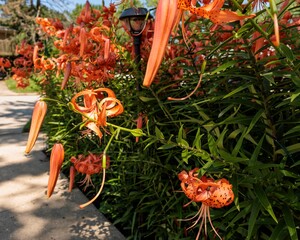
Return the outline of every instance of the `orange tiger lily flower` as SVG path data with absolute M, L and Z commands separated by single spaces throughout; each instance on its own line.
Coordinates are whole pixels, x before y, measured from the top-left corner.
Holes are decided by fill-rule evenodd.
M 177 8 L 178 2 L 177 0 L 159 0 L 156 12 L 155 29 L 153 38 L 153 42 L 152 46 L 147 65 L 147 67 L 143 83 L 144 87 L 149 87 L 153 81 L 156 74 L 162 61 L 166 46 L 167 46 L 170 34 L 179 21 L 181 13 L 181 10 Z
M 201 202 L 202 204 L 195 216 L 191 218 L 187 219 L 180 219 L 184 221 L 196 219 L 194 223 L 189 227 L 185 230 L 187 231 L 195 226 L 201 219 L 200 227 L 197 234 L 196 239 L 197 240 L 200 238 L 201 232 L 204 226 L 205 239 L 207 236 L 207 228 L 206 224 L 208 219 L 212 229 L 218 238 L 222 240 L 222 238 L 217 231 L 213 225 L 212 220 L 210 216 L 210 208 L 221 208 L 230 205 L 234 200 L 234 194 L 232 190 L 232 186 L 229 181 L 223 178 L 215 181 L 214 179 L 203 176 L 199 179 L 197 171 L 200 169 L 196 168 L 188 172 L 184 170 L 178 174 L 178 177 L 181 182 L 181 187 L 186 196 L 192 201 L 184 205 L 184 208 L 192 202 Z
M 50 198 L 52 194 L 56 184 L 60 170 L 61 169 L 64 158 L 64 149 L 62 144 L 58 143 L 55 143 L 53 147 L 51 152 L 50 161 L 50 168 L 48 184 L 47 193 L 47 197 Z
M 33 112 L 32 116 L 30 129 L 27 143 L 25 151 L 26 155 L 27 154 L 31 151 L 37 139 L 40 128 L 47 111 L 47 106 L 46 102 L 40 100 L 36 102 Z
M 78 93 L 71 99 L 71 104 L 75 111 L 82 114 L 82 117 L 84 122 L 84 126 L 88 128 L 98 135 L 99 138 L 102 138 L 102 133 L 99 128 L 107 126 L 106 117 L 114 117 L 122 113 L 124 109 L 120 101 L 116 97 L 113 91 L 107 88 L 99 88 L 95 90 L 85 90 Z M 83 96 L 83 100 L 81 104 L 77 103 L 78 98 Z M 105 97 L 103 93 L 105 93 L 109 96 Z
M 235 12 L 234 12 L 227 10 L 221 10 L 224 4 L 225 0 L 215 0 L 211 2 L 208 4 L 204 4 L 204 6 L 198 7 L 197 7 L 193 4 L 194 0 L 178 0 L 178 7 L 182 9 L 190 11 L 192 13 L 207 19 L 210 19 L 213 23 L 218 24 L 233 22 L 238 20 L 242 20 L 247 18 L 251 18 L 255 16 L 255 14 L 252 14 L 247 16 L 243 16 L 239 15 Z

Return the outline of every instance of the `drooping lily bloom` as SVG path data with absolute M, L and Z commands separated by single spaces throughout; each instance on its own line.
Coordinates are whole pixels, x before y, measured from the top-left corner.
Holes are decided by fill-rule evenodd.
M 27 154 L 31 151 L 37 139 L 40 129 L 41 126 L 47 111 L 47 106 L 46 102 L 40 100 L 38 101 L 37 101 L 33 110 L 30 129 L 27 143 L 25 151 L 26 155 Z
M 119 100 L 116 97 L 113 91 L 107 88 L 99 88 L 95 90 L 85 90 L 78 93 L 71 99 L 71 104 L 75 111 L 82 114 L 84 125 L 91 130 L 96 133 L 99 138 L 102 138 L 102 133 L 99 128 L 103 128 L 107 126 L 106 117 L 114 117 L 120 115 L 124 110 L 123 106 Z M 83 97 L 83 101 L 80 102 L 78 98 Z M 104 94 L 107 94 L 107 97 L 104 97 Z
M 195 168 L 188 173 L 185 171 L 179 172 L 178 177 L 181 182 L 181 187 L 186 196 L 191 200 L 186 206 L 192 202 L 201 202 L 202 204 L 199 210 L 195 216 L 189 219 L 184 219 L 184 221 L 188 221 L 197 218 L 193 225 L 185 230 L 188 230 L 194 227 L 200 220 L 202 218 L 199 230 L 196 239 L 197 240 L 199 239 L 203 225 L 205 230 L 205 236 L 207 236 L 207 229 L 206 225 L 208 220 L 213 230 L 218 237 L 222 240 L 222 239 L 214 227 L 210 215 L 209 207 L 216 208 L 221 208 L 227 206 L 233 202 L 234 198 L 234 194 L 232 190 L 232 185 L 224 178 L 216 181 L 210 178 L 203 176 L 199 179 L 196 172 L 199 168 Z
M 75 170 L 80 173 L 86 175 L 84 179 L 80 182 L 82 186 L 83 185 L 85 184 L 84 190 L 86 190 L 86 188 L 90 186 L 94 186 L 91 177 L 91 175 L 100 173 L 102 170 L 102 164 L 103 154 L 97 154 L 89 153 L 89 155 L 85 156 L 83 154 L 79 154 L 77 158 L 73 156 L 70 160 L 74 165 Z M 74 180 L 75 175 L 73 173 L 71 177 L 71 168 L 70 170 L 70 183 L 75 181 Z M 110 159 L 111 158 L 107 157 L 106 166 L 106 168 L 108 168 L 110 163 Z
M 57 143 L 55 144 L 54 144 L 51 152 L 50 161 L 50 169 L 48 183 L 47 193 L 47 197 L 50 198 L 54 190 L 62 165 L 64 158 L 64 149 L 62 144 L 58 143 Z

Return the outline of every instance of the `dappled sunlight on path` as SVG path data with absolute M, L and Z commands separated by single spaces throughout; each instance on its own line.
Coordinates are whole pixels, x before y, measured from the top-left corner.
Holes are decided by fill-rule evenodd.
M 88 200 L 77 188 L 71 193 L 68 192 L 68 181 L 64 176 L 60 176 L 52 198 L 47 200 L 46 193 L 48 180 L 49 162 L 48 157 L 41 151 L 46 148 L 45 141 L 46 137 L 42 135 L 39 137 L 31 153 L 26 157 L 24 154 L 28 133 L 22 133 L 23 126 L 29 121 L 35 101 L 38 99 L 38 95 L 25 96 L 9 94 L 5 96 L 0 95 L 0 194 L 0 238 L 6 240 L 39 239 L 57 239 L 61 240 L 76 239 L 125 239 L 111 223 L 92 205 L 82 210 L 78 206 Z

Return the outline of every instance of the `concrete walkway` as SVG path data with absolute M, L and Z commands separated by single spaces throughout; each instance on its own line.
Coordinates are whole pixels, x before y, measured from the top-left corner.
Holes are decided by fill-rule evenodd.
M 24 125 L 30 118 L 34 104 L 38 97 L 37 95 L 21 95 L 11 92 L 7 89 L 3 80 L 0 83 L 0 240 L 76 240 L 83 239 L 122 240 L 126 238 L 92 205 L 89 206 L 84 209 L 80 209 L 78 205 L 89 201 L 78 189 L 74 189 L 72 193 L 68 193 L 68 181 L 64 176 L 60 176 L 56 187 L 54 193 L 50 199 L 45 197 L 48 179 L 49 161 L 42 151 L 45 148 L 43 136 L 39 138 L 32 152 L 29 156 L 24 156 L 24 152 L 28 134 L 21 131 Z

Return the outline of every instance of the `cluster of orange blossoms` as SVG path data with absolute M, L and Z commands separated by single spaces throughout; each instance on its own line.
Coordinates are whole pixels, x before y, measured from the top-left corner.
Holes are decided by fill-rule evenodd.
M 232 190 L 232 185 L 225 179 L 216 180 L 203 176 L 200 178 L 198 178 L 198 167 L 188 172 L 183 171 L 178 174 L 178 177 L 181 182 L 181 187 L 186 196 L 192 201 L 185 205 L 186 206 L 192 202 L 201 202 L 202 204 L 197 214 L 193 217 L 186 220 L 191 220 L 197 217 L 196 221 L 187 230 L 193 228 L 198 222 L 202 218 L 199 230 L 197 235 L 196 240 L 199 239 L 203 225 L 205 230 L 205 234 L 207 237 L 207 228 L 206 226 L 207 218 L 209 222 L 216 235 L 222 240 L 213 225 L 210 217 L 210 213 L 209 208 L 221 208 L 227 206 L 233 202 L 234 198 L 234 194 Z
M 6 72 L 6 68 L 10 68 L 11 66 L 11 64 L 9 60 L 5 58 L 1 57 L 0 60 L 0 69 L 2 72 Z
M 64 73 L 64 80 L 61 86 L 63 90 L 71 76 L 75 79 L 75 83 L 84 82 L 89 86 L 93 81 L 101 84 L 114 77 L 113 71 L 114 72 L 117 56 L 117 50 L 110 40 L 110 29 L 112 16 L 116 10 L 114 5 L 110 5 L 110 7 L 103 7 L 103 13 L 96 9 L 92 9 L 88 1 L 76 20 L 77 25 L 72 24 L 67 28 L 65 30 L 58 20 L 53 20 L 42 18 L 37 18 L 36 22 L 41 26 L 45 33 L 56 38 L 54 42 L 55 47 L 61 51 L 60 57 L 52 60 L 56 62 L 57 72 L 57 76 L 62 70 Z M 101 19 L 102 24 L 99 27 L 98 19 Z
M 58 19 L 37 18 L 36 22 L 40 25 L 42 30 L 49 36 L 56 39 L 53 44 L 61 51 L 57 58 L 47 58 L 38 54 L 40 47 L 36 45 L 32 51 L 31 59 L 32 58 L 35 70 L 47 75 L 47 71 L 53 72 L 55 69 L 57 77 L 63 70 L 64 78 L 60 89 L 64 89 L 70 77 L 74 78 L 76 83 L 86 83 L 87 88 L 74 95 L 69 104 L 70 108 L 77 113 L 82 114 L 82 122 L 81 127 L 86 127 L 85 133 L 89 135 L 94 132 L 101 140 L 103 136 L 102 130 L 108 133 L 105 128 L 107 125 L 107 118 L 120 115 L 124 110 L 122 105 L 112 90 L 104 87 L 95 89 L 92 88 L 94 84 L 102 84 L 113 77 L 113 71 L 117 56 L 117 50 L 110 41 L 109 37 L 112 20 L 112 15 L 115 11 L 115 6 L 111 4 L 109 8 L 103 6 L 103 13 L 96 9 L 92 9 L 88 1 L 76 21 L 77 25 L 72 25 L 65 29 Z M 92 184 L 91 175 L 103 172 L 103 180 L 99 191 L 95 197 L 90 201 L 80 206 L 82 208 L 93 202 L 99 195 L 104 185 L 105 177 L 105 170 L 109 165 L 109 157 L 104 153 L 100 155 L 90 153 L 85 157 L 82 153 L 77 157 L 73 157 L 69 160 L 74 164 L 70 169 L 70 190 L 72 189 L 76 171 L 87 175 L 81 183 L 86 184 L 85 189 Z M 64 149 L 62 144 L 56 143 L 52 148 L 50 160 L 50 170 L 47 195 L 49 198 L 52 194 L 64 159 Z M 27 146 L 25 152 L 28 154 L 31 150 L 36 140 L 41 125 L 47 109 L 46 103 L 42 101 L 38 101 L 33 111 L 32 124 L 29 135 Z M 99 24 L 100 17 L 102 24 L 100 28 Z
M 33 53 L 33 49 L 34 47 L 32 45 L 28 44 L 24 41 L 23 41 L 20 46 L 17 45 L 15 50 L 16 54 L 21 56 L 16 58 L 13 62 L 14 67 L 12 68 L 12 72 L 14 73 L 12 77 L 17 83 L 17 87 L 24 88 L 28 86 L 29 85 L 29 81 L 28 79 L 32 72 L 33 66 L 33 59 L 32 61 Z

